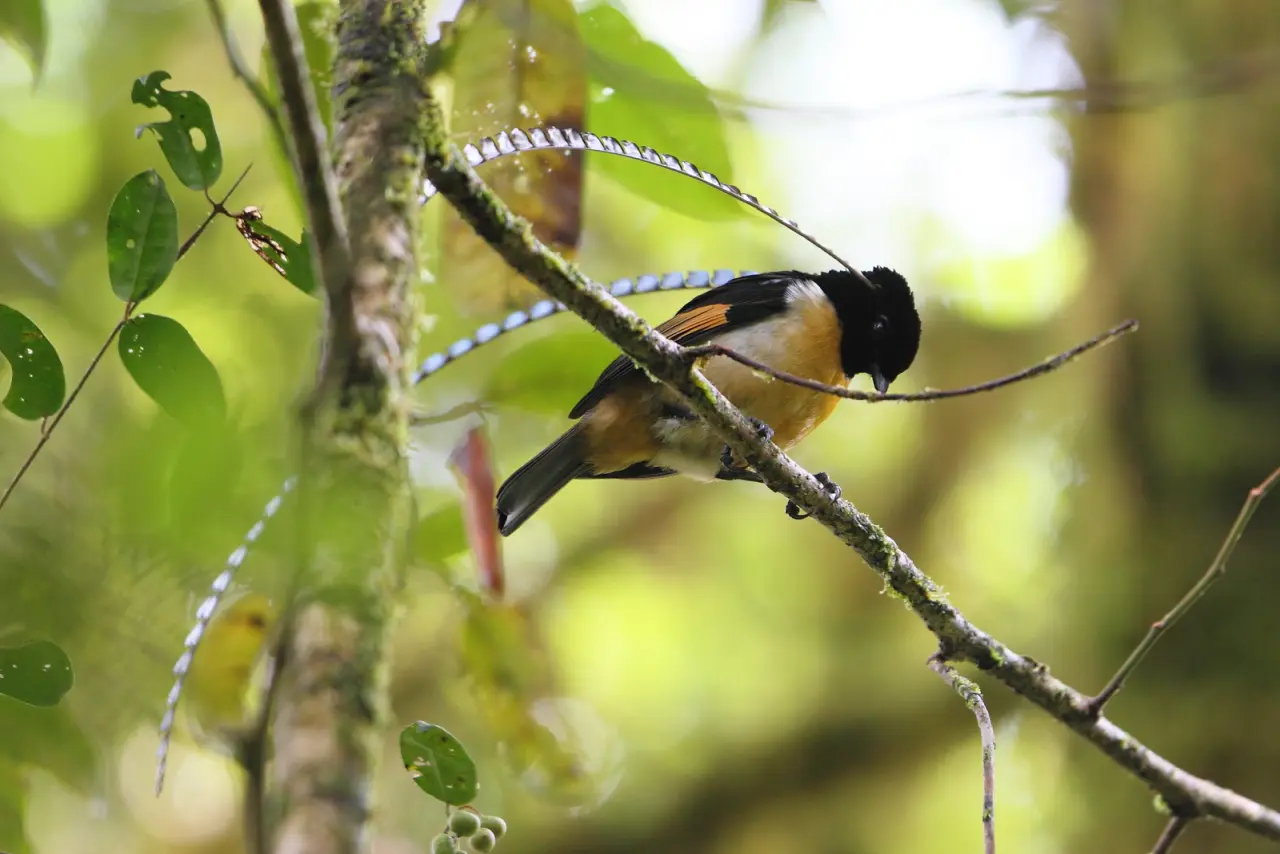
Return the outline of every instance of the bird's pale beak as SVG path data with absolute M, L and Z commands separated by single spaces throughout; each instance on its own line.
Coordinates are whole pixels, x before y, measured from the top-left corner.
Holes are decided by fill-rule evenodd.
M 873 384 L 876 391 L 881 394 L 886 394 L 889 389 L 890 381 L 882 372 L 878 366 L 873 366 L 870 372 L 873 380 Z

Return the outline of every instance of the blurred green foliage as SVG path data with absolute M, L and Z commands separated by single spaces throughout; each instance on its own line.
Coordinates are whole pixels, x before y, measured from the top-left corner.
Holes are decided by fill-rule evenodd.
M 44 61 L 48 40 L 45 10 L 42 0 L 13 0 L 0 9 L 0 38 L 23 54 L 29 63 L 34 77 L 39 77 Z
M 1050 236 L 1025 250 L 981 257 L 933 215 L 898 203 L 910 186 L 830 180 L 826 195 L 871 197 L 875 220 L 827 218 L 819 236 L 869 262 L 911 268 L 925 316 L 924 347 L 904 386 L 954 386 L 1016 369 L 1130 314 L 1143 322 L 1139 336 L 1053 376 L 997 395 L 924 407 L 845 406 L 796 453 L 801 463 L 826 471 L 942 584 L 968 617 L 1085 691 L 1096 688 L 1211 559 L 1246 491 L 1278 463 L 1280 343 L 1275 222 L 1280 213 L 1274 78 L 1244 78 L 1228 98 L 1179 97 L 1127 112 L 1050 101 L 1070 175 L 1070 208 Z M 777 498 L 748 484 L 575 483 L 504 547 L 509 589 L 545 648 L 547 671 L 527 712 L 600 781 L 566 820 L 564 803 L 519 776 L 471 686 L 459 639 L 472 611 L 454 587 L 476 585 L 447 458 L 466 421 L 415 430 L 413 465 L 424 515 L 391 672 L 395 719 L 441 721 L 468 744 L 485 783 L 480 805 L 511 820 L 507 851 L 959 852 L 979 849 L 979 746 L 969 713 L 923 666 L 934 640 L 819 526 L 787 521 Z M 180 322 L 218 379 L 225 416 L 191 430 L 138 388 L 122 363 L 105 360 L 0 518 L 0 633 L 56 643 L 74 662 L 77 683 L 56 709 L 35 709 L 0 695 L 0 850 L 239 851 L 238 778 L 227 761 L 180 742 L 163 799 L 150 796 L 155 726 L 195 603 L 288 471 L 295 403 L 311 380 L 321 308 L 257 259 L 229 219 L 220 216 L 148 301 L 148 310 Z M 229 204 L 264 208 L 279 234 L 301 234 L 289 184 L 258 108 L 232 75 L 202 4 L 49 4 L 49 48 L 38 88 L 21 53 L 0 46 L 0 301 L 33 320 L 77 377 L 120 316 L 105 275 L 107 214 L 118 188 L 160 159 L 130 131 L 155 117 L 129 100 L 131 81 L 157 67 L 212 106 L 229 171 L 258 164 Z M 679 154 L 787 210 L 806 198 L 788 166 L 768 157 L 783 128 L 798 124 L 816 153 L 887 138 L 959 173 L 968 165 L 926 133 L 904 139 L 893 114 L 714 113 L 706 105 L 762 67 L 777 75 L 805 60 L 805 15 L 829 13 L 831 30 L 853 31 L 835 4 L 770 3 L 709 86 L 699 56 L 670 47 L 632 5 L 588 7 L 580 19 L 598 99 L 588 103 L 588 128 Z M 1224 580 L 1155 650 L 1109 711 L 1121 725 L 1184 766 L 1272 805 L 1280 803 L 1279 648 L 1273 641 L 1280 501 L 1261 507 Z M 1146 789 L 1017 698 L 984 682 L 999 737 L 997 815 L 1002 848 L 1041 852 L 1149 850 L 1161 826 Z M 586 158 L 582 265 L 597 278 L 694 267 L 779 268 L 816 263 L 780 228 L 711 208 L 737 204 L 694 182 L 613 157 Z M 1087 81 L 1162 78 L 1280 45 L 1280 12 L 1266 4 L 1114 4 L 1106 14 L 1032 15 L 1042 4 L 955 1 L 964 14 L 1032 17 L 1053 28 Z M 561 317 L 491 343 L 420 390 L 424 411 L 492 396 L 496 471 L 504 475 L 565 427 L 563 414 L 612 353 L 575 318 Z M 442 820 L 392 760 L 379 778 L 379 844 L 425 847 Z M 424 274 L 425 352 L 473 330 L 450 282 Z M 239 580 L 266 595 L 282 590 L 292 516 L 283 510 Z M 920 42 L 901 42 L 879 76 L 847 81 L 849 93 L 873 91 L 933 59 L 932 18 L 919 16 Z M 999 145 L 1015 121 L 965 110 L 922 108 L 926 128 L 970 126 L 983 144 Z M 1252 854 L 1268 847 L 1229 828 L 1197 824 L 1176 850 Z M 0 417 L 0 471 L 13 472 L 37 437 L 34 425 Z M 228 3 L 228 28 L 253 57 L 262 38 L 255 3 Z M 172 198 L 183 235 L 208 211 L 196 192 Z M 686 294 L 634 299 L 646 317 L 663 319 Z M 891 252 L 869 236 L 882 225 L 902 236 Z M 975 219 L 996 202 L 969 198 Z

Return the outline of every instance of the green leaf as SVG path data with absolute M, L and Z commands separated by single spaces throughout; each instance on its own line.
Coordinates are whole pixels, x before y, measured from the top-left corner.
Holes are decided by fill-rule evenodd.
M 455 806 L 465 805 L 473 800 L 478 790 L 476 767 L 463 745 L 444 728 L 419 721 L 403 729 L 400 735 L 400 748 L 403 761 L 418 787 L 436 799 Z
M 45 707 L 56 705 L 71 688 L 74 682 L 74 676 L 69 658 L 61 648 L 48 641 L 34 641 L 15 648 L 0 648 L 0 692 L 29 705 Z
M 129 320 L 120 333 L 118 348 L 122 362 L 140 388 L 174 418 L 187 425 L 194 426 L 225 418 L 226 406 L 221 383 L 216 370 L 182 325 L 171 318 L 154 314 L 141 314 Z
M 609 342 L 592 332 L 564 332 L 537 339 L 508 353 L 493 372 L 483 396 L 488 401 L 541 413 L 565 415 L 592 384 L 618 351 Z
M 148 107 L 163 107 L 172 115 L 169 121 L 141 125 L 137 130 L 139 137 L 143 130 L 152 130 L 157 136 L 161 149 L 174 172 L 185 186 L 195 190 L 208 189 L 217 181 L 222 169 L 221 148 L 209 106 L 202 97 L 191 91 L 168 91 L 161 86 L 170 76 L 166 71 L 158 70 L 135 81 L 131 94 L 132 102 Z
M 644 39 L 622 12 L 602 2 L 580 16 L 580 31 L 590 50 L 592 98 L 587 111 L 589 131 L 628 140 L 689 161 L 729 183 L 733 176 L 723 120 L 705 86 L 662 47 Z M 673 210 L 700 219 L 723 219 L 742 216 L 745 208 L 731 197 L 698 181 L 652 165 L 610 155 L 588 155 L 592 169 L 604 173 L 637 194 Z
M 285 273 L 284 278 L 305 294 L 315 294 L 316 283 L 311 264 L 311 253 L 308 233 L 303 230 L 300 244 L 284 233 L 259 220 L 252 223 L 253 229 L 275 240 L 285 250 L 285 258 L 268 246 L 264 246 L 263 251 L 281 266 Z
M 0 38 L 14 46 L 24 57 L 30 66 L 37 82 L 40 77 L 47 48 L 48 37 L 44 10 L 42 0 L 4 0 L 0 5 Z
M 132 177 L 116 195 L 109 212 L 107 226 L 108 272 L 113 291 L 122 300 L 136 303 L 154 293 L 166 279 L 177 259 L 178 245 L 178 223 L 176 209 L 160 176 L 152 169 Z
M 24 315 L 11 307 L 0 304 L 0 352 L 8 361 L 13 371 L 9 390 L 3 401 L 5 407 L 20 418 L 35 420 L 54 414 L 61 407 L 65 394 L 65 379 L 63 367 L 56 350 L 37 326 Z

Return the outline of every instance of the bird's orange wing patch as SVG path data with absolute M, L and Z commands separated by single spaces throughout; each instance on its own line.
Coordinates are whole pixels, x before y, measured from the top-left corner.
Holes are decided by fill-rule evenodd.
M 695 334 L 714 330 L 726 325 L 729 306 L 721 302 L 696 307 L 686 312 L 680 313 L 658 326 L 657 330 L 677 343 L 681 343 Z

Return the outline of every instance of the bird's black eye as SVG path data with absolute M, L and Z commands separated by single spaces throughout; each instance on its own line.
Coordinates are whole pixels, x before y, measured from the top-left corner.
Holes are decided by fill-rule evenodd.
M 881 316 L 874 321 L 872 325 L 871 330 L 873 337 L 877 339 L 883 339 L 889 333 L 889 323 L 886 317 Z

